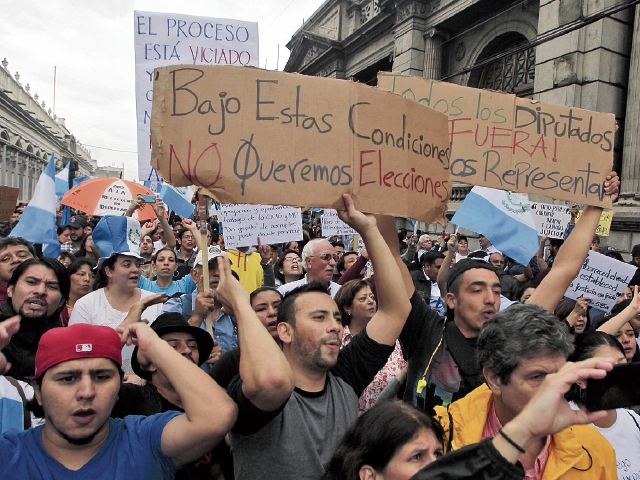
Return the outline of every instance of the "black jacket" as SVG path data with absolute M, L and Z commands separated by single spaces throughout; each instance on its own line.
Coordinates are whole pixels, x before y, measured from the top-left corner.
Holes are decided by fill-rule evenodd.
M 62 327 L 58 311 L 51 316 L 43 319 L 30 319 L 22 318 L 19 330 L 12 338 L 10 342 L 2 351 L 11 365 L 11 369 L 5 374 L 20 380 L 27 381 L 35 375 L 35 356 L 40 339 L 44 333 L 52 328 Z M 11 299 L 7 297 L 5 301 L 0 307 L 0 322 L 16 315 L 11 304 Z

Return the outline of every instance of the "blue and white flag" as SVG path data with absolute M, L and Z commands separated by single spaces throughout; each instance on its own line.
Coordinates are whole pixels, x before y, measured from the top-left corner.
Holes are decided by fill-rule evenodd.
M 0 434 L 12 429 L 20 430 L 24 430 L 24 425 L 23 404 L 22 399 L 18 391 L 4 376 L 0 376 Z
M 67 162 L 67 165 L 59 172 L 55 176 L 55 193 L 59 201 L 65 193 L 69 190 L 69 168 L 70 162 Z
M 21 237 L 35 244 L 43 244 L 43 252 L 44 256 L 58 257 L 60 250 L 60 244 L 57 236 L 56 213 L 57 201 L 55 187 L 55 167 L 54 154 L 52 153 L 49 161 L 38 181 L 32 198 L 23 212 L 18 223 L 8 236 L 15 237 Z
M 193 218 L 194 206 L 191 202 L 193 195 L 193 190 L 189 187 L 176 188 L 166 183 L 163 183 L 159 194 L 160 199 L 172 210 L 181 217 L 186 218 Z
M 526 265 L 538 249 L 539 241 L 536 227 L 529 203 L 528 195 L 483 187 L 474 186 L 460 206 L 450 222 L 462 227 L 482 234 L 499 250 L 520 263 Z
M 92 178 L 94 178 L 95 177 L 87 176 L 81 176 L 83 177 L 78 177 L 74 178 L 72 182 L 72 186 L 75 187 L 83 182 Z

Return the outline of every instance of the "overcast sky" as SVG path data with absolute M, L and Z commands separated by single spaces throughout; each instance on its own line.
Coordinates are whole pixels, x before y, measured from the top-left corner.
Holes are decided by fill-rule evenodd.
M 0 0 L 2 19 L 0 27 L 0 59 L 7 58 L 11 74 L 20 72 L 20 83 L 30 85 L 32 95 L 38 93 L 40 102 L 45 101 L 48 108 L 53 106 L 53 72 L 56 65 L 57 71 L 55 114 L 65 119 L 67 127 L 76 138 L 87 147 L 100 165 L 125 166 L 125 178 L 137 178 L 136 132 L 133 34 L 134 10 L 234 19 L 259 22 L 260 68 L 275 69 L 279 46 L 279 70 L 283 69 L 290 53 L 285 45 L 302 24 L 325 0 L 118 0 L 96 1 L 74 0 Z

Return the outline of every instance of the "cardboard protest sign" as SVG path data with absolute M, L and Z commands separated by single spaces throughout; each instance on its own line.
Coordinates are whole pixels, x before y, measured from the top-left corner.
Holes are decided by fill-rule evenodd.
M 572 299 L 576 300 L 582 297 L 589 297 L 591 301 L 589 305 L 606 313 L 612 309 L 635 273 L 637 267 L 593 251 L 589 251 L 581 269 L 566 291 L 565 296 Z
M 613 164 L 613 144 L 616 127 L 614 114 L 593 112 L 573 107 L 556 105 L 518 97 L 514 95 L 466 87 L 444 82 L 390 72 L 379 72 L 378 77 L 378 88 L 393 92 L 447 114 L 449 118 L 449 129 L 452 148 L 450 168 L 453 181 L 507 190 L 544 195 L 553 198 L 611 208 L 610 197 L 605 197 L 603 183 Z
M 566 228 L 571 220 L 570 207 L 564 205 L 560 205 L 534 202 L 530 202 L 531 209 L 539 236 L 547 236 L 551 238 L 563 239 Z
M 151 156 L 150 127 L 152 100 L 152 76 L 154 67 L 169 65 L 241 65 L 258 66 L 258 26 L 256 22 L 162 13 L 134 11 L 135 74 L 138 157 L 138 174 L 140 180 L 160 180 L 157 172 L 151 170 L 150 160 Z
M 206 194 L 219 201 L 229 203 L 252 203 L 343 208 L 342 193 L 350 193 L 357 207 L 367 212 L 412 217 L 426 222 L 437 221 L 443 224 L 451 189 L 449 177 L 449 144 L 446 116 L 407 99 L 355 82 L 239 67 L 173 67 L 155 69 L 152 121 L 152 163 L 166 180 L 176 186 L 195 184 L 204 187 Z
M 282 206 L 236 204 L 221 204 L 221 220 L 226 248 L 234 248 L 254 245 L 258 243 L 257 237 L 259 236 L 261 244 L 272 244 L 303 240 L 301 209 Z
M 19 194 L 19 188 L 10 187 L 4 186 L 0 186 L 0 221 L 9 221 L 11 216 L 14 212 Z
M 612 220 L 613 214 L 613 210 L 604 210 L 601 214 L 598 225 L 596 229 L 595 234 L 602 236 L 609 236 Z M 582 214 L 582 210 L 578 210 L 576 217 L 576 224 Z
M 356 235 L 357 231 L 352 228 L 341 220 L 338 216 L 337 211 L 333 209 L 324 209 L 321 218 L 321 229 L 323 237 L 328 237 L 336 235 Z

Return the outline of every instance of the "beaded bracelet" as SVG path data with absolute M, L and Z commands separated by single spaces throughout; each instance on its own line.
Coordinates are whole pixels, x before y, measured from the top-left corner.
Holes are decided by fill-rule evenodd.
M 512 439 L 504 433 L 504 432 L 501 427 L 498 431 L 499 434 L 510 444 L 517 450 L 522 454 L 526 453 L 526 451 Z

